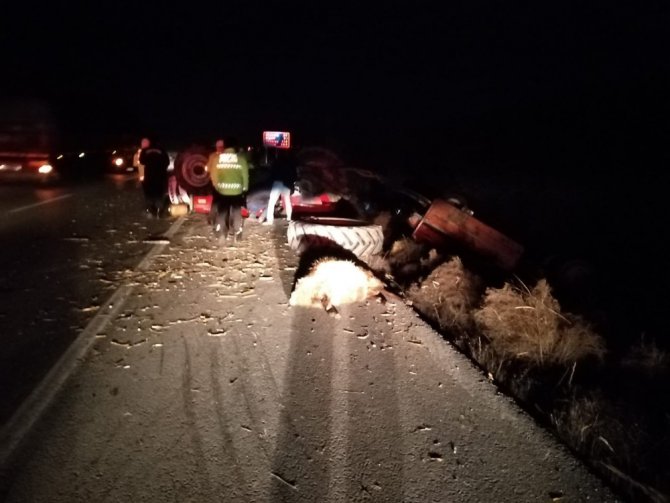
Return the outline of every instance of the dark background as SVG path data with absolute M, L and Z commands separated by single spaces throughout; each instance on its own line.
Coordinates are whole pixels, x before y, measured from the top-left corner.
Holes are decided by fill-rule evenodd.
M 620 269 L 636 283 L 628 296 L 659 296 L 666 283 L 667 208 L 670 68 L 667 1 L 631 2 L 508 2 L 504 1 L 351 3 L 347 2 L 216 2 L 165 3 L 5 4 L 0 17 L 1 97 L 44 100 L 54 110 L 64 143 L 82 148 L 121 142 L 135 146 L 143 135 L 157 136 L 167 147 L 178 148 L 194 141 L 211 145 L 221 135 L 235 135 L 244 143 L 259 144 L 262 129 L 291 130 L 295 144 L 331 146 L 353 165 L 399 176 L 432 197 L 453 190 L 465 192 L 478 217 L 523 243 L 531 252 L 577 254 Z
M 462 2 L 388 2 L 372 5 L 331 2 L 267 2 L 183 2 L 138 5 L 131 3 L 44 4 L 6 3 L 0 17 L 1 92 L 6 97 L 40 97 L 55 107 L 62 130 L 85 143 L 122 134 L 135 143 L 140 134 L 156 134 L 168 142 L 212 139 L 219 134 L 235 134 L 246 142 L 258 142 L 263 129 L 290 129 L 300 144 L 331 144 L 353 159 L 381 170 L 391 164 L 404 165 L 414 159 L 501 165 L 520 170 L 566 169 L 610 172 L 615 164 L 639 163 L 645 171 L 665 169 L 668 122 L 668 8 L 666 2 Z

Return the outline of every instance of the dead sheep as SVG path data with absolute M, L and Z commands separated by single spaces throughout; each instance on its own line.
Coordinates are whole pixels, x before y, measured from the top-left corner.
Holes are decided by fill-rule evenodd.
M 307 273 L 298 279 L 289 299 L 289 305 L 293 306 L 314 307 L 323 308 L 330 313 L 337 312 L 337 308 L 345 304 L 361 302 L 380 294 L 385 285 L 368 269 L 351 261 L 331 256 L 324 256 L 313 262 Z

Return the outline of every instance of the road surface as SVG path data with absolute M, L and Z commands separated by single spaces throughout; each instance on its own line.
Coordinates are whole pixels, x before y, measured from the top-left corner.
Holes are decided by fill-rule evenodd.
M 463 502 L 619 501 L 595 476 L 497 389 L 472 364 L 418 318 L 412 310 L 391 296 L 344 308 L 337 319 L 319 310 L 287 306 L 298 258 L 286 247 L 283 221 L 267 228 L 248 221 L 245 240 L 235 248 L 221 249 L 212 238 L 202 215 L 192 215 L 173 223 L 165 241 L 157 243 L 98 310 L 53 371 L 3 431 L 4 466 L 0 483 L 0 492 L 5 502 L 162 501 Z
M 148 221 L 143 218 L 141 191 L 133 177 L 116 176 L 88 183 L 67 185 L 51 188 L 26 185 L 0 185 L 0 327 L 0 397 L 0 425 L 5 421 L 95 314 L 98 308 L 122 283 L 124 276 L 134 269 L 153 246 L 151 238 L 168 230 L 169 222 Z

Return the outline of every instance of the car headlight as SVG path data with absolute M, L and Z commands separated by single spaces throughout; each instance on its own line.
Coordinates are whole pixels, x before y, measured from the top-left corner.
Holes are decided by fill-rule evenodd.
M 52 166 L 48 164 L 44 164 L 38 168 L 38 172 L 42 174 L 47 174 L 52 172 L 53 168 Z
M 121 167 L 124 163 L 124 162 L 123 158 L 119 157 L 116 157 L 113 162 L 117 167 Z

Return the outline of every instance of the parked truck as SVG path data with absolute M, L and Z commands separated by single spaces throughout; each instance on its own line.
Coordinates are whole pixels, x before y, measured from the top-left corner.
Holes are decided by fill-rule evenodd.
M 6 182 L 11 181 L 50 183 L 58 180 L 58 174 L 54 167 L 56 161 L 54 151 L 57 140 L 57 131 L 54 119 L 50 109 L 47 105 L 41 102 L 32 100 L 6 100 L 0 102 L 0 181 Z

